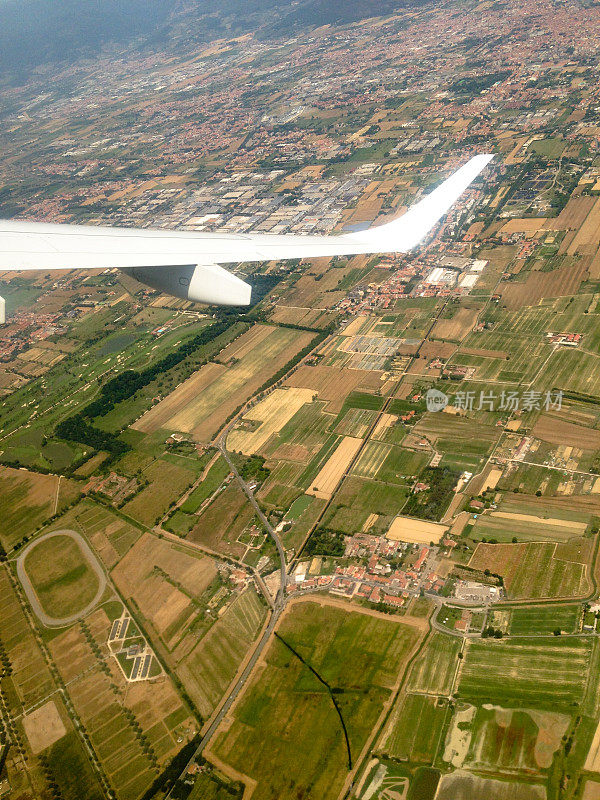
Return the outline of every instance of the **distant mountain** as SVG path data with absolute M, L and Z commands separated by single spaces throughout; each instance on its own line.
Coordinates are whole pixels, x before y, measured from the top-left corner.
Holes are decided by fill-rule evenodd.
M 331 23 L 353 22 L 366 17 L 389 13 L 399 6 L 424 2 L 424 0 L 217 0 L 83 0 L 0 0 L 0 72 L 19 73 L 24 78 L 28 70 L 40 64 L 68 62 L 82 56 L 94 55 L 106 42 L 135 43 L 142 47 L 168 47 L 174 38 L 202 42 L 256 30 L 262 38 L 293 34 L 304 28 Z

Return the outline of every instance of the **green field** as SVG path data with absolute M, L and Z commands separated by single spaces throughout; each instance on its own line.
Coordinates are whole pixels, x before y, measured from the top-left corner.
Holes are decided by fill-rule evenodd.
M 523 560 L 519 565 L 512 579 L 508 585 L 509 596 L 514 599 L 525 598 L 562 597 L 577 597 L 588 590 L 589 584 L 586 578 L 586 568 L 584 564 L 557 557 L 556 545 L 549 543 L 533 543 L 526 544 L 526 552 Z
M 380 441 L 372 440 L 367 443 L 359 459 L 353 468 L 352 473 L 360 477 L 373 478 L 390 483 L 404 484 L 408 480 L 417 475 L 430 459 L 430 455 L 426 453 L 407 450 L 399 446 L 390 444 Z
M 74 512 L 76 521 L 82 528 L 94 546 L 102 555 L 102 549 L 100 545 L 100 538 L 105 538 L 115 551 L 117 558 L 126 554 L 139 538 L 141 534 L 140 530 L 103 506 L 86 500 L 75 508 Z
M 328 800 L 337 796 L 348 770 L 347 754 L 339 719 L 325 688 L 310 671 L 283 643 L 276 638 L 265 655 L 266 667 L 255 677 L 235 710 L 235 719 L 232 726 L 218 733 L 214 748 L 219 758 L 258 781 L 252 800 L 311 797 Z M 400 623 L 336 607 L 319 606 L 313 602 L 294 605 L 282 620 L 279 632 L 296 650 L 336 691 L 336 697 L 348 731 L 352 753 L 357 757 L 374 725 L 409 652 L 416 641 L 416 631 Z
M 7 551 L 16 543 L 42 526 L 45 521 L 55 513 L 55 503 L 59 511 L 76 498 L 79 493 L 79 487 L 75 482 L 62 478 L 59 486 L 57 476 L 32 473 L 0 466 L 0 514 L 3 522 L 0 528 L 0 543 Z
M 210 468 L 204 479 L 190 495 L 180 508 L 183 512 L 193 514 L 197 512 L 202 504 L 207 499 L 217 490 L 229 473 L 229 468 L 222 456 L 220 456 Z
M 377 416 L 377 412 L 373 410 L 362 408 L 349 408 L 344 414 L 335 427 L 335 433 L 342 435 L 363 438 L 369 428 L 374 422 Z
M 60 739 L 46 752 L 50 773 L 60 792 L 59 796 L 65 800 L 102 800 L 104 794 L 99 785 L 78 736 L 75 732 L 69 732 Z
M 546 542 L 553 541 L 565 542 L 577 535 L 579 531 L 560 525 L 554 525 L 548 522 L 541 523 L 533 519 L 527 520 L 509 519 L 498 516 L 484 515 L 480 514 L 474 524 L 472 538 L 479 539 L 494 540 L 498 542 L 511 542 L 515 537 L 518 542 Z
M 171 502 L 179 498 L 187 488 L 193 484 L 195 477 L 194 471 L 178 464 L 171 463 L 166 459 L 158 459 L 148 466 L 143 472 L 144 479 L 148 481 L 148 485 L 123 507 L 123 511 L 130 516 L 148 526 L 154 525 L 167 510 Z
M 447 711 L 447 703 L 429 695 L 408 694 L 394 711 L 387 738 L 384 745 L 385 752 L 394 758 L 415 763 L 433 763 L 436 756 Z
M 409 487 L 350 476 L 344 482 L 336 494 L 335 499 L 327 513 L 324 520 L 324 525 L 338 531 L 352 534 L 361 529 L 370 514 L 376 514 L 380 516 L 375 526 L 376 531 L 386 530 L 394 517 L 401 512 L 409 492 Z
M 508 641 L 469 640 L 461 671 L 458 694 L 461 698 L 479 705 L 488 703 L 525 708 L 541 708 L 572 713 L 588 704 L 588 675 L 597 644 L 589 639 L 548 637 L 543 639 L 512 638 Z M 595 695 L 598 688 L 594 687 L 589 690 Z
M 449 695 L 452 691 L 454 678 L 458 664 L 458 656 L 460 649 L 460 641 L 457 637 L 434 632 L 426 646 L 416 659 L 410 672 L 406 690 L 425 692 L 430 694 Z
M 258 633 L 265 616 L 265 608 L 254 590 L 248 590 L 237 598 L 229 608 L 210 629 L 180 665 L 177 670 L 179 677 L 202 714 L 208 716 L 218 703 L 228 685 L 233 678 L 239 665 Z
M 25 557 L 24 566 L 44 611 L 51 617 L 64 618 L 83 610 L 94 598 L 99 588 L 99 582 L 86 557 L 75 540 L 69 536 L 59 535 L 41 541 L 32 548 Z
M 582 612 L 581 605 L 570 605 L 562 606 L 553 604 L 544 606 L 520 608 L 516 608 L 511 611 L 510 626 L 510 635 L 549 634 L 558 629 L 566 633 L 573 633 L 578 630 Z

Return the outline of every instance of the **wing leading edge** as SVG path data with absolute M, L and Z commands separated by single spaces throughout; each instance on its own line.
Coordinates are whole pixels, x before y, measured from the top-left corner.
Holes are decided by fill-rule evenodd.
M 343 255 L 408 252 L 420 243 L 491 160 L 491 154 L 474 157 L 398 219 L 357 233 L 325 236 L 250 234 L 230 235 L 210 233 L 50 224 L 15 221 L 0 221 L 0 270 L 39 270 L 97 268 L 114 267 L 142 271 L 156 279 L 146 281 L 180 297 L 180 292 L 173 292 L 172 284 L 182 291 L 192 284 L 196 287 L 189 299 L 235 305 L 250 302 L 249 286 L 217 265 L 244 262 Z M 158 273 L 169 268 L 170 280 Z

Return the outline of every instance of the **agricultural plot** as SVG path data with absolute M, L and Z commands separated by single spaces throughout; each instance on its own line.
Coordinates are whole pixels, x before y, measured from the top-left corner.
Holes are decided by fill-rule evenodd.
M 140 530 L 127 522 L 103 506 L 88 501 L 84 501 L 74 509 L 74 518 L 77 526 L 84 532 L 104 564 L 110 568 L 132 547 L 139 538 L 141 534 Z
M 265 454 L 279 460 L 294 461 L 306 464 L 318 452 L 329 435 L 328 430 L 334 418 L 332 414 L 324 413 L 325 403 L 321 401 L 304 404 L 281 429 L 265 449 Z
M 97 650 L 105 647 L 111 623 L 103 610 L 99 610 L 86 620 L 86 628 L 74 627 L 52 640 L 50 646 L 55 663 L 64 681 L 68 682 L 70 699 L 88 734 L 95 751 L 119 800 L 136 800 L 146 790 L 162 767 L 179 748 L 177 738 L 186 730 L 195 729 L 195 722 L 181 702 L 170 680 L 164 676 L 149 682 L 127 684 L 116 666 L 108 667 L 104 656 L 97 656 Z
M 596 397 L 600 397 L 600 359 L 597 354 L 564 348 L 555 351 L 536 378 L 536 384 L 539 390 L 543 391 L 553 389 L 582 393 Z
M 312 334 L 295 330 L 261 325 L 256 325 L 221 352 L 218 363 L 207 364 L 144 415 L 133 427 L 145 433 L 165 429 L 190 433 L 199 441 L 209 441 L 229 416 L 271 376 L 312 340 Z
M 391 450 L 392 446 L 383 442 L 375 441 L 369 441 L 366 445 L 352 470 L 352 474 L 362 477 L 369 478 L 375 478 L 386 460 Z
M 543 441 L 558 445 L 565 445 L 583 450 L 600 450 L 600 431 L 588 428 L 566 421 L 561 416 L 559 411 L 554 413 L 541 414 L 532 430 L 532 435 Z
M 193 514 L 197 513 L 205 501 L 208 500 L 223 483 L 230 472 L 228 464 L 223 457 L 219 455 L 207 472 L 204 478 L 189 496 L 181 506 L 181 511 L 187 514 Z
M 519 542 L 542 541 L 565 542 L 575 537 L 580 537 L 585 534 L 588 523 L 574 520 L 562 519 L 551 516 L 540 516 L 509 511 L 501 510 L 478 515 L 472 534 L 474 538 L 494 539 L 499 542 L 509 542 L 516 538 Z
M 428 695 L 416 694 L 407 694 L 394 711 L 383 744 L 384 751 L 393 758 L 414 763 L 431 764 L 435 759 L 447 711 L 447 702 Z
M 151 463 L 143 472 L 144 478 L 150 483 L 122 508 L 124 512 L 148 526 L 156 524 L 167 510 L 171 502 L 177 499 L 195 482 L 195 473 L 178 464 L 172 463 L 164 457 Z
M 424 650 L 417 656 L 409 674 L 407 686 L 407 691 L 414 692 L 422 692 L 433 695 L 449 696 L 452 692 L 455 677 L 459 664 L 458 655 L 460 651 L 460 640 L 456 637 L 446 635 L 436 631 L 428 641 Z
M 430 338 L 458 342 L 462 341 L 465 337 L 473 328 L 477 320 L 481 307 L 474 304 L 472 300 L 467 300 L 468 305 L 460 305 L 451 307 L 451 315 L 447 316 L 443 316 L 436 322 Z
M 458 692 L 461 698 L 479 705 L 489 703 L 510 707 L 544 709 L 571 714 L 574 708 L 584 705 L 588 688 L 588 671 L 591 665 L 593 650 L 597 645 L 588 638 L 574 638 L 562 639 L 555 637 L 532 640 L 525 638 L 520 639 L 515 637 L 505 641 L 468 640 L 461 670 Z
M 16 542 L 35 531 L 50 517 L 72 502 L 79 495 L 79 486 L 73 481 L 53 475 L 32 473 L 0 466 L 0 512 L 3 522 L 0 532 L 0 543 L 6 550 L 10 550 Z
M 99 569 L 98 565 L 92 565 L 75 537 L 67 535 L 57 535 L 41 539 L 25 552 L 23 563 L 23 568 L 44 612 L 51 617 L 57 619 L 68 618 L 81 612 L 94 600 L 101 584 L 93 566 Z
M 177 669 L 177 674 L 202 715 L 206 718 L 214 710 L 235 674 L 250 646 L 257 636 L 266 614 L 266 610 L 259 597 L 253 589 L 249 589 L 237 598 L 217 621 L 181 662 Z
M 582 608 L 579 604 L 562 606 L 553 604 L 544 606 L 520 608 L 512 609 L 510 613 L 510 635 L 550 634 L 557 630 L 567 633 L 574 633 L 579 631 L 582 614 Z
M 554 754 L 560 748 L 562 739 L 570 722 L 570 717 L 566 714 L 523 709 L 486 708 L 478 707 L 470 727 L 470 746 L 463 765 L 476 769 L 484 769 L 496 771 L 508 771 L 523 770 L 530 774 L 547 770 L 551 766 Z
M 315 399 L 316 393 L 308 389 L 299 389 L 289 388 L 275 390 L 246 413 L 241 424 L 229 434 L 227 441 L 228 449 L 250 455 L 257 453 L 262 450 L 269 440 L 283 428 L 306 403 L 310 403 Z
M 575 539 L 570 542 L 560 545 L 544 542 L 531 542 L 524 544 L 479 544 L 469 563 L 472 568 L 484 570 L 488 569 L 494 573 L 502 575 L 508 596 L 512 599 L 536 599 L 548 597 L 567 598 L 581 597 L 590 592 L 589 571 L 588 564 L 591 557 L 592 539 Z
M 366 409 L 354 408 L 350 408 L 338 423 L 335 428 L 335 433 L 345 436 L 349 436 L 363 438 L 376 419 L 376 411 Z
M 112 571 L 112 578 L 125 598 L 131 598 L 169 652 L 173 652 L 189 634 L 194 639 L 190 629 L 198 621 L 200 601 L 211 586 L 217 575 L 216 563 L 210 558 L 193 552 L 185 552 L 177 545 L 145 533 L 136 544 Z
M 485 798 L 485 800 L 526 800 L 546 800 L 546 787 L 540 784 L 526 783 L 515 781 L 501 781 L 496 779 L 486 778 L 471 774 L 465 770 L 458 770 L 450 774 L 443 775 L 440 781 L 436 795 L 436 800 L 474 800 L 474 798 Z
M 531 379 L 553 349 L 544 336 L 537 337 L 524 334 L 517 330 L 510 332 L 496 330 L 479 333 L 472 333 L 448 362 L 453 365 L 475 368 L 475 378 L 481 381 L 512 384 L 525 382 Z M 489 391 L 491 387 L 484 387 Z
M 447 526 L 437 523 L 419 519 L 414 519 L 409 517 L 397 516 L 393 521 L 386 535 L 388 539 L 395 541 L 400 541 L 419 544 L 429 544 L 432 542 L 438 543 L 447 531 Z
M 325 500 L 330 498 L 339 482 L 347 470 L 362 444 L 362 440 L 357 438 L 346 436 L 342 440 L 313 481 L 311 486 L 306 493 Z
M 239 558 L 244 555 L 246 547 L 237 540 L 253 519 L 255 513 L 246 496 L 236 483 L 232 482 L 223 491 L 219 493 L 200 515 L 197 523 L 188 536 L 189 540 L 205 546 L 214 551 Z
M 251 682 L 235 709 L 232 725 L 222 728 L 213 747 L 219 758 L 258 782 L 253 797 L 257 800 L 275 797 L 283 800 L 309 794 L 324 800 L 336 797 L 347 774 L 348 760 L 340 722 L 325 688 L 298 658 L 276 638 L 266 653 L 265 666 Z M 352 754 L 360 752 L 405 664 L 408 655 L 419 638 L 416 630 L 402 623 L 338 607 L 308 603 L 296 603 L 284 617 L 278 632 L 336 691 L 336 698 L 346 725 Z
M 52 693 L 55 687 L 43 654 L 39 647 L 7 574 L 6 567 L 2 566 L 0 570 L 0 617 L 3 623 L 0 638 L 2 648 L 11 666 L 11 673 L 3 678 L 13 690 L 8 696 L 16 715 Z
M 365 370 L 345 369 L 338 367 L 322 365 L 314 366 L 301 365 L 286 381 L 287 386 L 312 389 L 318 392 L 319 399 L 327 402 L 327 412 L 336 414 L 340 411 L 345 400 L 351 392 L 356 390 L 371 391 L 381 389 L 381 373 L 377 371 Z
M 377 521 L 371 532 L 380 534 L 387 531 L 394 517 L 401 512 L 408 495 L 408 487 L 363 479 L 353 476 L 346 478 L 335 496 L 335 501 L 328 511 L 324 521 L 325 526 L 345 533 L 352 534 L 362 529 L 368 519 L 373 515 L 377 515 Z
M 439 413 L 426 413 L 415 426 L 412 435 L 415 439 L 423 437 L 430 441 L 434 448 L 448 457 L 453 457 L 457 459 L 473 460 L 476 464 L 485 456 L 489 454 L 494 443 L 498 437 L 498 430 L 493 426 L 479 423 L 474 431 L 473 421 L 465 417 L 437 412 Z

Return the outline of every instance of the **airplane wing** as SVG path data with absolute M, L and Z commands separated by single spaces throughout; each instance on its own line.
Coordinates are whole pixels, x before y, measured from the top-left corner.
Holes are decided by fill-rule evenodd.
M 247 262 L 361 254 L 407 252 L 420 243 L 491 160 L 491 155 L 475 156 L 433 191 L 395 220 L 357 233 L 325 236 L 246 234 L 229 234 L 51 224 L 15 221 L 0 221 L 0 270 L 48 270 L 116 267 L 130 271 L 143 282 L 186 299 L 225 305 L 244 305 L 250 302 L 250 286 L 218 265 Z

